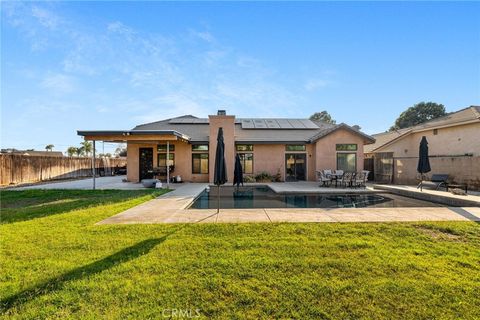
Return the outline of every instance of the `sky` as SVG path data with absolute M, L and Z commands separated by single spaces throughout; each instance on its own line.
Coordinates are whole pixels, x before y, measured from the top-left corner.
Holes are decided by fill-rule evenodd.
M 9 2 L 1 1 L 1 147 L 43 150 L 46 144 L 55 144 L 54 150 L 63 151 L 82 142 L 75 130 L 130 129 L 139 124 L 187 114 L 205 117 L 221 108 L 238 117 L 282 117 L 305 118 L 318 111 L 327 110 L 337 122 L 360 125 L 364 132 L 371 134 L 386 131 L 402 111 L 418 102 L 431 101 L 444 104 L 449 112 L 480 104 L 480 2 L 154 2 Z M 106 152 L 114 149 L 115 145 L 106 145 Z

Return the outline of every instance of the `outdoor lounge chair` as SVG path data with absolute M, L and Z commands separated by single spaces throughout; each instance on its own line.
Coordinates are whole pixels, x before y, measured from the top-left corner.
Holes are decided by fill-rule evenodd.
M 432 187 L 436 190 L 437 190 L 441 187 L 447 187 L 447 182 L 449 175 L 447 174 L 432 174 L 430 180 L 422 181 L 420 183 L 417 187 L 417 189 L 421 187 Z
M 327 175 L 323 172 L 325 171 L 316 171 L 317 179 L 317 181 L 323 183 L 319 186 L 325 186 L 325 187 L 330 185 L 332 181 L 331 178 L 327 177 Z

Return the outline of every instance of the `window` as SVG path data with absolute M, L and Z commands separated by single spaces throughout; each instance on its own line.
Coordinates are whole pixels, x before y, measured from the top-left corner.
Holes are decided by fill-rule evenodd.
M 208 163 L 209 158 L 208 153 L 193 153 L 192 156 L 192 173 L 195 174 L 208 174 L 209 162 Z
M 161 144 L 157 145 L 157 152 L 166 152 L 167 150 L 167 144 Z M 175 145 L 173 144 L 169 144 L 169 150 L 170 152 L 174 152 L 175 150 Z
M 357 144 L 336 144 L 336 150 L 339 151 L 357 151 Z
M 167 154 L 165 153 L 158 153 L 157 158 L 157 162 L 159 167 L 163 167 L 166 166 L 166 162 Z M 170 166 L 174 166 L 175 164 L 175 154 L 173 153 L 169 153 L 169 161 L 168 165 Z
M 248 174 L 253 174 L 253 153 L 238 153 L 242 167 L 243 171 L 243 173 Z
M 192 145 L 192 151 L 208 151 L 209 149 L 209 148 L 208 144 L 203 144 L 201 145 Z
M 356 153 L 337 153 L 337 170 L 342 170 L 346 172 L 356 172 Z
M 253 145 L 239 144 L 237 145 L 236 146 L 236 150 L 240 152 L 245 151 L 253 151 Z
M 437 135 L 438 133 L 438 129 L 434 129 L 433 132 L 434 135 Z
M 286 151 L 304 151 L 306 150 L 306 146 L 304 145 L 287 145 L 286 147 Z

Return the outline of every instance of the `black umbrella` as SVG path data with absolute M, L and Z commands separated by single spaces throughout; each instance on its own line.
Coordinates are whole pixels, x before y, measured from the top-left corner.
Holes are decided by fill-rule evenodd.
M 219 212 L 220 202 L 220 185 L 227 183 L 227 176 L 225 159 L 224 152 L 225 149 L 223 137 L 223 128 L 220 127 L 218 131 L 217 138 L 217 143 L 215 159 L 214 176 L 214 184 L 217 185 L 217 213 Z
M 417 167 L 417 172 L 421 173 L 421 177 L 420 188 L 422 192 L 423 186 L 423 180 L 424 174 L 430 172 L 431 170 L 431 166 L 430 168 L 428 149 L 428 144 L 427 140 L 425 136 L 423 136 L 419 147 L 419 159 Z
M 243 171 L 239 154 L 237 154 L 235 159 L 234 174 L 234 179 L 233 184 L 235 185 L 236 183 L 238 189 L 241 183 L 243 187 Z

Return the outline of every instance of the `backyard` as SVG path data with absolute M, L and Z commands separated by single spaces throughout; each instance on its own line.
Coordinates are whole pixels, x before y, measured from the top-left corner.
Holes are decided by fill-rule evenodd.
M 1 191 L 1 226 L 0 293 L 2 317 L 37 318 L 99 318 L 144 318 L 181 317 L 254 319 L 258 318 L 427 319 L 437 318 L 456 319 L 480 319 L 480 223 L 470 222 L 376 223 L 170 224 L 120 225 L 94 225 L 99 221 L 160 195 L 161 191 L 137 190 L 112 191 L 48 190 Z

